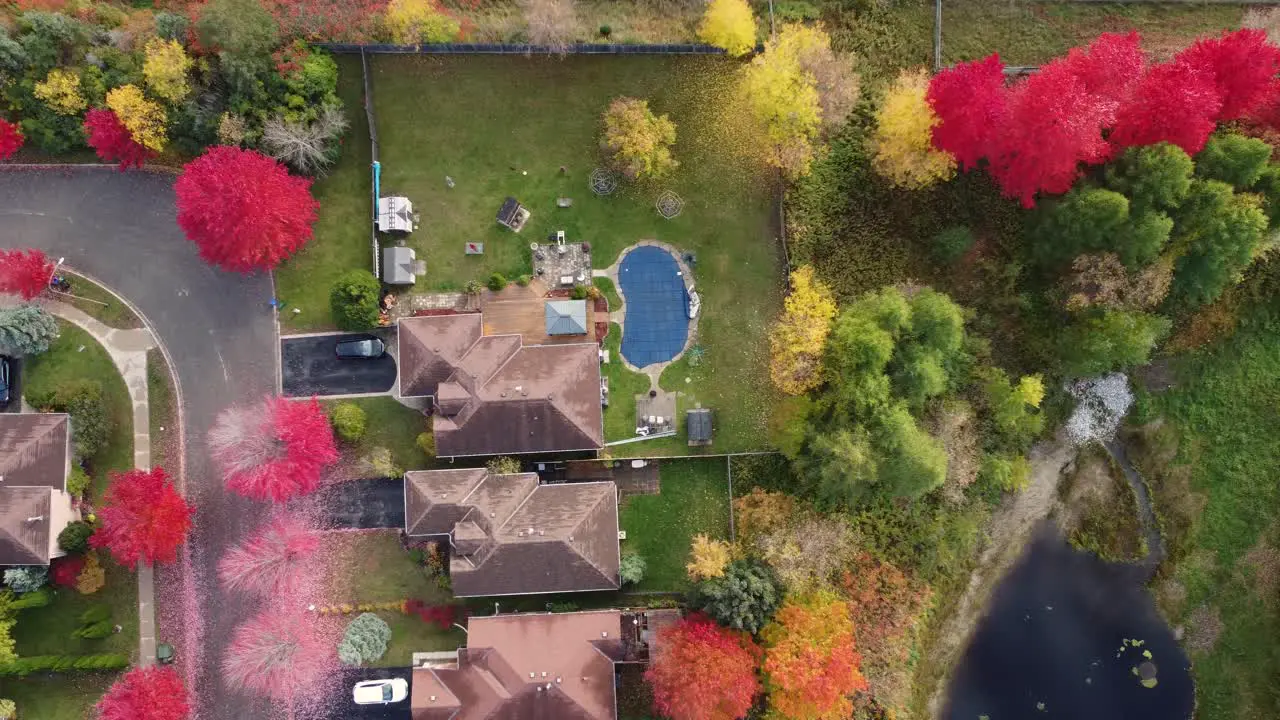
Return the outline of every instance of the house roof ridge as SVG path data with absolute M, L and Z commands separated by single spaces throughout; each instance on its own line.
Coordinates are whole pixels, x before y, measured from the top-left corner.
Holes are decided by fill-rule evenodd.
M 576 536 L 578 530 L 599 508 L 600 504 L 608 500 L 609 494 L 605 491 L 597 499 L 595 503 L 578 519 L 578 523 L 572 528 L 569 538 Z M 573 553 L 584 560 L 608 582 L 613 583 L 614 579 L 608 576 L 604 570 L 592 559 L 588 557 L 573 546 L 570 540 L 566 539 L 561 541 L 569 546 Z M 616 498 L 616 485 L 611 481 L 598 481 L 590 484 L 603 484 L 607 482 L 614 485 Z

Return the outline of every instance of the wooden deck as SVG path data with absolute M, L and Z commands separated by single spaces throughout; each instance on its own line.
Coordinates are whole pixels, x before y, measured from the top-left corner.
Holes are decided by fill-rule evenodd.
M 546 333 L 545 304 L 546 286 L 540 281 L 535 279 L 526 288 L 513 284 L 500 292 L 484 291 L 481 303 L 484 335 L 520 334 L 525 345 L 543 345 L 593 342 L 593 329 L 596 315 L 592 302 L 587 302 L 587 334 L 567 336 L 551 336 Z

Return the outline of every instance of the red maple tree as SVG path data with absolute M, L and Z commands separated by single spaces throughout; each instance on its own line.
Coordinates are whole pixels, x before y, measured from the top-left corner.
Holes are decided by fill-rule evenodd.
M 820 593 L 785 603 L 762 633 L 766 644 L 764 669 L 771 707 L 784 717 L 827 718 L 847 718 L 852 712 L 851 693 L 867 690 L 867 683 L 860 671 L 860 657 L 855 649 L 854 628 L 847 603 L 831 593 Z
M 972 169 L 989 152 L 992 137 L 1000 128 L 1007 104 L 1007 93 L 1004 82 L 1003 65 L 998 55 L 994 54 L 982 60 L 960 63 L 935 75 L 930 82 L 926 98 L 940 120 L 932 129 L 932 144 L 938 149 L 953 154 L 963 169 Z
M 84 126 L 88 143 L 95 151 L 100 159 L 106 162 L 118 162 L 120 170 L 125 170 L 131 167 L 141 168 L 145 162 L 155 155 L 152 151 L 133 140 L 132 136 L 113 111 L 104 109 L 92 109 L 85 115 Z
M 51 582 L 58 587 L 75 587 L 77 579 L 85 565 L 85 555 L 67 555 L 52 560 L 50 571 Z
M 1267 42 L 1266 32 L 1259 29 L 1243 29 L 1225 33 L 1217 38 L 1203 38 L 1176 55 L 1173 62 L 1182 62 L 1199 70 L 1209 77 L 1221 99 L 1221 104 L 1216 119 L 1223 121 L 1238 119 L 1255 107 L 1266 102 L 1275 90 L 1273 81 L 1280 70 L 1280 49 Z
M 249 690 L 277 700 L 290 701 L 298 694 L 311 692 L 321 677 L 333 666 L 336 656 L 332 646 L 323 640 L 316 631 L 313 620 L 302 613 L 269 609 L 236 628 L 226 649 L 221 664 L 224 678 L 229 686 L 238 690 Z
M 186 165 L 175 186 L 178 211 L 178 223 L 206 261 L 227 270 L 245 272 L 271 269 L 300 249 L 312 236 L 318 205 L 310 193 L 311 180 L 290 175 L 285 167 L 273 159 L 239 147 L 217 146 Z
M 54 265 L 42 251 L 33 249 L 0 251 L 0 294 L 15 294 L 26 300 L 30 300 L 37 296 L 46 288 L 55 269 Z
M 113 474 L 105 498 L 105 504 L 98 512 L 100 527 L 90 538 L 90 545 L 108 549 L 118 563 L 133 568 L 140 561 L 150 564 L 172 561 L 176 556 L 176 549 L 185 539 L 191 527 L 193 510 L 174 486 L 162 467 L 148 471 L 135 469 L 122 474 Z
M 255 499 L 282 502 L 296 496 L 312 492 L 320 486 L 324 469 L 340 459 L 332 429 L 326 414 L 316 399 L 295 401 L 273 396 L 255 406 L 229 409 L 220 414 L 209 436 L 210 452 L 223 471 L 228 488 L 242 495 Z
M 0 161 L 6 160 L 14 154 L 23 145 L 24 137 L 17 125 L 5 121 L 0 118 Z
M 1075 73 L 1072 65 L 1061 59 L 1050 63 L 1011 90 L 1004 124 L 993 140 L 994 147 L 989 159 L 992 174 L 1006 196 L 1019 199 L 1024 207 L 1033 207 L 1037 193 L 1061 194 L 1069 190 L 1079 176 L 1081 163 L 1098 163 L 1108 156 L 1109 148 L 1102 135 L 1103 124 L 1108 120 L 1110 104 L 1102 97 L 1090 93 L 1084 81 Z
M 1146 60 L 1141 48 L 1141 40 L 1137 31 L 1124 34 L 1114 33 L 1103 33 L 1087 46 L 1071 49 L 1062 61 L 1069 71 L 1079 79 L 1085 91 L 1100 104 L 1104 125 L 1110 125 L 1119 107 L 1129 99 L 1142 75 Z
M 190 714 L 186 690 L 180 677 L 172 667 L 152 666 L 130 670 L 115 682 L 97 704 L 98 720 L 185 720 Z
M 1133 98 L 1120 109 L 1108 139 L 1115 149 L 1168 142 L 1193 155 L 1201 150 L 1215 127 L 1215 118 L 1219 112 L 1221 99 L 1209 74 L 1187 62 L 1176 60 L 1149 68 L 1135 89 Z
M 287 596 L 295 593 L 302 575 L 304 561 L 319 548 L 319 535 L 303 518 L 292 515 L 277 515 L 251 538 L 227 551 L 218 563 L 218 574 L 223 586 L 229 590 L 246 592 L 260 596 Z
M 695 613 L 659 631 L 655 654 L 645 675 L 653 690 L 655 711 L 671 720 L 733 720 L 745 717 L 761 687 L 756 672 L 762 652 L 747 633 L 721 627 L 705 616 Z

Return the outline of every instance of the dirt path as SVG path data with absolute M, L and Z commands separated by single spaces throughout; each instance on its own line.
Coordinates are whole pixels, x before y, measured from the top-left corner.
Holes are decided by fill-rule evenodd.
M 1065 467 L 1075 458 L 1077 451 L 1060 432 L 1053 440 L 1038 443 L 1029 454 L 1032 470 L 1030 484 L 1023 492 L 1008 497 L 992 517 L 988 527 L 988 539 L 977 566 L 971 575 L 969 585 L 954 614 L 946 621 L 934 651 L 942 667 L 953 667 L 969 643 L 970 636 L 988 607 L 991 593 L 1022 553 L 1040 524 L 1058 504 L 1057 488 Z M 929 716 L 939 719 L 945 707 L 946 691 L 951 678 L 949 672 L 942 676 L 930 699 Z

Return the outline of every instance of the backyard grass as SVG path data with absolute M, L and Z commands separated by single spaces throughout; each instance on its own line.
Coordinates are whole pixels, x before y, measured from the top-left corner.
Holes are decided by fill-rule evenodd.
M 177 415 L 176 394 L 168 365 L 160 349 L 154 348 L 147 351 L 147 368 L 148 402 L 150 415 L 151 467 L 165 467 L 177 471 L 169 465 L 170 457 L 175 453 L 177 444 L 180 440 L 180 428 Z
M 93 716 L 92 708 L 118 676 L 118 673 L 78 673 L 53 676 L 45 675 L 22 678 L 6 678 L 0 688 L 0 696 L 13 700 L 16 704 L 20 720 L 85 720 Z
M 335 579 L 330 584 L 335 587 L 348 587 L 347 591 L 331 599 L 331 603 L 373 603 L 412 599 L 420 600 L 427 605 L 449 604 L 453 601 L 452 594 L 438 586 L 401 546 L 397 532 L 380 533 L 331 533 L 325 537 L 338 560 L 330 564 L 333 572 L 349 572 L 349 577 Z M 391 625 L 392 636 L 387 653 L 376 665 L 386 667 L 403 667 L 410 665 L 412 653 L 456 649 L 465 644 L 465 634 L 456 628 L 444 630 L 415 616 L 395 611 L 378 611 L 378 615 Z
M 133 572 L 116 564 L 106 552 L 99 552 L 99 558 L 106 572 L 106 583 L 102 589 L 92 595 L 82 595 L 73 588 L 58 588 L 56 598 L 47 606 L 20 610 L 12 633 L 18 656 L 51 655 L 79 655 L 103 653 L 119 653 L 131 658 L 135 657 L 138 649 L 137 577 Z M 79 616 L 91 607 L 102 604 L 111 608 L 111 621 L 123 627 L 122 631 L 102 639 L 75 639 L 72 634 L 80 625 Z
M 429 429 L 429 421 L 422 413 L 406 406 L 389 397 L 368 397 L 342 400 L 329 400 L 322 403 L 328 412 L 339 403 L 352 403 L 364 410 L 366 417 L 366 434 L 355 446 L 343 444 L 341 449 L 348 454 L 360 455 L 378 447 L 384 447 L 390 450 L 393 464 L 402 471 L 434 468 L 434 458 L 427 456 L 416 444 L 417 436 Z
M 606 298 L 611 313 L 622 311 L 622 300 L 611 278 L 607 277 L 593 277 L 593 284 Z
M 605 341 L 605 346 L 609 353 L 609 363 L 602 365 L 602 372 L 609 382 L 609 406 L 604 411 L 605 442 L 615 441 L 635 437 L 636 421 L 636 395 L 646 393 L 651 386 L 647 376 L 630 370 L 621 359 L 620 348 L 622 331 L 620 326 L 615 323 L 610 325 L 610 329 Z M 637 443 L 647 446 L 647 442 Z
M 730 506 L 725 458 L 698 458 L 662 461 L 660 468 L 660 494 L 628 497 L 620 511 L 620 524 L 628 535 L 622 546 L 623 552 L 636 552 L 646 560 L 646 573 L 635 589 L 641 591 L 683 591 L 690 585 L 685 570 L 693 535 L 703 533 L 714 539 L 728 539 Z
M 133 468 L 132 406 L 126 386 L 106 351 L 86 331 L 59 319 L 60 335 L 47 352 L 33 357 L 24 362 L 24 392 L 30 397 L 54 390 L 68 382 L 84 379 L 96 381 L 102 384 L 104 403 L 109 421 L 108 438 L 105 447 L 85 463 L 93 481 L 88 496 L 95 502 L 100 502 L 107 487 L 109 473 L 126 471 Z
M 1275 651 L 1275 638 L 1280 637 L 1280 605 L 1276 601 L 1280 563 L 1280 492 L 1275 481 L 1275 468 L 1280 467 L 1280 413 L 1280 320 L 1253 318 L 1235 336 L 1216 349 L 1186 358 L 1179 367 L 1177 387 L 1143 401 L 1140 413 L 1150 419 L 1160 416 L 1173 427 L 1177 453 L 1167 467 L 1144 467 L 1171 554 L 1158 589 L 1175 582 L 1183 589 L 1176 593 L 1162 592 L 1162 608 L 1174 624 L 1187 626 L 1186 642 L 1193 663 L 1197 690 L 1197 717 L 1206 720 L 1275 718 L 1280 701 L 1274 679 L 1280 671 L 1280 656 Z M 1217 624 L 1220 636 L 1208 631 Z
M 144 327 L 141 319 L 117 297 L 102 287 L 82 276 L 71 271 L 60 269 L 59 274 L 67 275 L 72 284 L 71 295 L 51 293 L 55 299 L 72 305 L 112 328 L 133 329 Z

